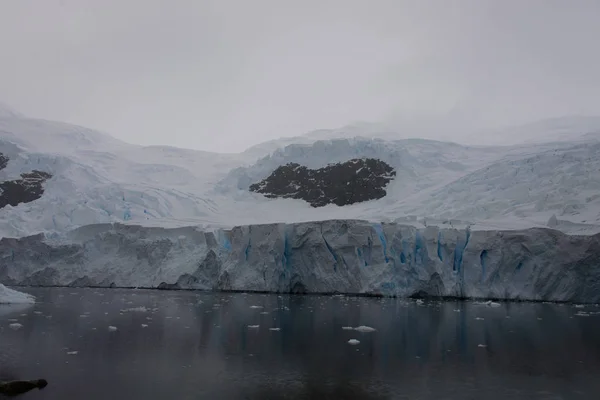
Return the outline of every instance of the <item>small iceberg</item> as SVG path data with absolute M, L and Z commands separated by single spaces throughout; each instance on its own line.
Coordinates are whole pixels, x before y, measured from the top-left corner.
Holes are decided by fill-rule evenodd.
M 252 309 L 260 309 L 264 308 L 263 306 L 253 305 L 249 307 Z
M 2 284 L 0 284 L 0 304 L 35 304 L 35 297 L 29 294 L 23 293 L 6 287 Z
M 113 326 L 108 326 L 108 330 L 111 332 L 117 331 L 117 327 Z
M 259 325 L 248 325 L 248 328 L 252 329 L 256 329 L 259 328 Z
M 12 329 L 15 330 L 17 330 L 23 327 L 23 325 L 19 323 L 12 323 L 8 326 Z
M 149 311 L 146 307 L 142 306 L 138 307 L 136 307 L 125 309 L 120 310 L 120 312 L 147 312 Z
M 478 344 L 478 347 L 482 348 L 486 348 L 488 346 L 483 344 Z
M 371 327 L 362 325 L 363 326 L 359 326 L 355 328 L 354 329 L 354 330 L 365 333 L 372 332 L 376 331 L 376 329 Z
M 350 326 L 344 326 L 343 325 L 342 330 L 354 330 L 354 328 Z
M 280 331 L 280 328 L 269 328 L 270 331 Z
M 141 327 L 144 328 L 148 327 L 148 325 L 146 324 L 141 324 Z
M 65 354 L 70 355 L 77 355 L 78 353 L 78 351 L 69 351 Z
M 359 340 L 355 339 L 349 339 L 347 343 L 351 345 L 357 345 L 361 342 Z

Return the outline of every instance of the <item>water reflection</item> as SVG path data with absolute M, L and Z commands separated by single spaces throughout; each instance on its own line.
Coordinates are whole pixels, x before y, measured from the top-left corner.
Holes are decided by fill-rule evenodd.
M 486 398 L 493 399 L 595 398 L 600 392 L 596 377 L 600 372 L 600 322 L 599 307 L 588 306 L 589 317 L 575 316 L 580 309 L 565 305 L 512 303 L 491 307 L 462 302 L 427 302 L 421 305 L 406 300 L 334 297 L 225 294 L 201 294 L 189 292 L 77 289 L 30 289 L 42 302 L 26 309 L 0 310 L 0 379 L 25 379 L 46 378 L 51 383 L 44 391 L 25 395 L 33 399 L 83 398 L 92 399 L 184 398 L 236 399 L 315 398 L 380 399 L 407 398 Z M 342 330 L 343 326 L 370 325 L 378 330 L 370 333 Z M 9 329 L 10 320 L 16 320 L 24 326 L 17 330 Z M 347 345 L 350 338 L 361 340 L 358 346 Z M 108 326 L 116 326 L 118 331 L 110 332 Z

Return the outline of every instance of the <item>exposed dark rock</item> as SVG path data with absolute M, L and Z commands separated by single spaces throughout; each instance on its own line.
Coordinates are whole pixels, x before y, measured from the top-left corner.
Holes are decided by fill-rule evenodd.
M 0 170 L 2 170 L 7 166 L 9 159 L 9 158 L 5 156 L 1 153 L 0 154 Z
M 20 381 L 0 382 L 0 394 L 11 397 L 23 394 L 37 388 L 41 390 L 47 386 L 48 382 L 44 379 L 39 379 L 35 380 L 25 381 Z
M 387 193 L 385 188 L 397 173 L 389 164 L 377 159 L 368 158 L 366 159 L 353 159 L 343 163 L 332 164 L 318 169 L 310 169 L 295 163 L 290 163 L 279 167 L 267 178 L 250 186 L 250 191 L 263 194 L 269 198 L 290 198 L 306 200 L 313 207 L 321 207 L 331 203 L 341 206 L 383 198 Z
M 43 195 L 44 191 L 43 185 L 46 180 L 50 179 L 52 175 L 45 172 L 34 170 L 31 172 L 21 174 L 21 179 L 10 181 L 0 182 L 0 208 L 3 208 L 8 205 L 15 206 L 22 203 L 28 203 L 38 199 Z M 0 169 L 2 169 L 6 166 L 7 158 L 0 154 Z

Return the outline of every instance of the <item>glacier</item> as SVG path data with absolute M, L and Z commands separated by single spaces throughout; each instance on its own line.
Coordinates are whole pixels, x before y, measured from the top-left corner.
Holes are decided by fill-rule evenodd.
M 204 229 L 192 226 L 175 228 L 149 227 L 116 223 L 87 225 L 59 235 L 39 234 L 25 237 L 0 239 L 0 280 L 8 285 L 122 287 L 274 292 L 279 293 L 336 293 L 408 297 L 444 297 L 600 303 L 600 235 L 571 235 L 548 228 L 533 228 L 521 230 L 489 230 L 441 228 L 436 226 L 418 227 L 394 223 L 377 223 L 361 220 L 327 220 L 318 222 L 282 223 L 238 226 L 231 229 Z
M 600 184 L 598 171 L 600 119 L 590 118 L 557 119 L 522 128 L 518 136 L 520 143 L 509 146 L 480 146 L 407 138 L 412 133 L 363 124 L 332 130 L 318 130 L 299 137 L 285 138 L 260 144 L 241 153 L 223 154 L 164 146 L 139 146 L 123 142 L 103 133 L 79 126 L 27 117 L 11 111 L 0 112 L 0 153 L 7 162 L 0 162 L 0 182 L 18 179 L 24 173 L 38 170 L 53 175 L 44 185 L 44 194 L 38 201 L 0 208 L 0 237 L 24 237 L 39 233 L 59 234 L 90 224 L 117 223 L 164 227 L 200 225 L 210 229 L 266 223 L 294 223 L 332 219 L 357 219 L 403 222 L 418 226 L 435 224 L 442 225 L 460 221 L 481 228 L 501 230 L 544 227 L 555 214 L 557 222 L 552 227 L 571 234 L 600 232 L 600 197 L 596 194 Z M 302 200 L 270 199 L 248 190 L 250 185 L 266 178 L 281 165 L 297 163 L 314 169 L 355 158 L 375 158 L 390 164 L 397 173 L 386 189 L 387 195 L 381 199 L 339 207 L 332 204 L 315 210 Z M 556 132 L 544 143 L 539 143 L 545 132 Z

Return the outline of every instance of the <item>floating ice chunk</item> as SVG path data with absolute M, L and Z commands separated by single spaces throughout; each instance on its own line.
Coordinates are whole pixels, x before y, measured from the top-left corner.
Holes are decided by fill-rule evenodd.
M 488 346 L 483 344 L 478 344 L 478 347 L 482 348 L 486 348 Z
M 8 288 L 1 284 L 0 285 L 0 304 L 31 304 L 35 303 L 35 297 L 29 294 L 24 293 Z
M 280 331 L 280 328 L 269 328 L 270 331 Z
M 416 304 L 421 305 L 425 304 L 424 303 L 424 301 L 420 299 L 418 299 L 417 301 L 416 299 Z
M 263 306 L 253 305 L 249 307 L 252 309 L 260 309 L 264 308 Z
M 457 312 L 461 312 L 461 310 L 459 309 L 455 309 L 452 311 Z
M 8 326 L 12 329 L 15 330 L 17 330 L 23 327 L 23 325 L 19 323 L 12 323 Z
M 501 305 L 500 303 L 490 301 L 486 304 L 489 306 L 494 307 L 500 307 Z
M 69 355 L 77 355 L 78 353 L 78 351 L 70 351 L 65 354 Z
M 41 315 L 43 313 L 40 311 L 34 311 L 33 313 L 37 315 Z
M 351 345 L 357 345 L 361 342 L 359 340 L 355 339 L 349 339 L 347 343 Z
M 576 308 L 585 308 L 585 305 L 578 304 L 573 306 Z
M 475 320 L 484 320 L 484 318 L 480 317 L 476 317 Z
M 269 312 L 265 311 L 264 311 L 259 314 L 265 315 L 269 314 Z
M 142 306 L 138 307 L 136 307 L 125 309 L 120 310 L 120 312 L 147 312 L 149 311 L 146 307 Z
M 111 332 L 117 331 L 117 327 L 113 326 L 108 326 L 108 330 Z
M 141 327 L 144 328 L 148 327 L 148 325 L 146 324 L 141 324 Z
M 354 328 L 350 326 L 345 326 L 341 328 L 344 330 L 353 330 Z
M 583 312 L 579 312 L 575 314 L 576 316 L 583 317 L 589 317 L 590 315 L 590 314 Z
M 248 325 L 248 328 L 252 329 L 256 329 L 259 328 L 259 325 Z
M 354 330 L 365 333 L 369 332 L 373 332 L 377 330 L 371 327 L 362 325 L 363 326 L 359 326 L 355 328 L 354 329 Z

